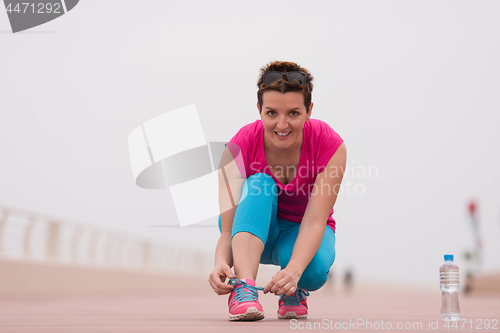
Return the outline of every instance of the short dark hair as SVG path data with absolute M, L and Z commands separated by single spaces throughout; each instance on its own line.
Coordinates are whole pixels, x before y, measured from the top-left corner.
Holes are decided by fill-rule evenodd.
M 257 98 L 258 96 L 259 110 L 262 111 L 263 97 L 264 92 L 271 90 L 283 93 L 294 91 L 301 91 L 304 97 L 304 103 L 306 107 L 306 112 L 309 112 L 309 108 L 311 104 L 312 98 L 313 82 L 312 84 L 313 77 L 310 72 L 306 69 L 293 62 L 283 61 L 273 61 L 260 69 L 260 76 L 257 85 L 258 87 Z M 293 71 L 297 71 L 307 75 L 308 79 L 304 85 L 300 85 L 296 80 L 295 83 L 291 83 L 282 78 L 267 86 L 263 85 L 262 75 L 273 71 L 288 72 Z

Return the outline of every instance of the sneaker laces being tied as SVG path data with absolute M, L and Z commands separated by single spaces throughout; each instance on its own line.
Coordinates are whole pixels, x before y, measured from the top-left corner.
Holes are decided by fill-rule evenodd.
M 234 288 L 235 296 L 232 302 L 236 300 L 240 302 L 256 301 L 257 295 L 258 290 L 265 290 L 263 289 L 265 288 L 252 286 L 246 283 L 245 281 L 237 279 L 230 279 L 228 283 L 234 286 L 238 285 L 242 285 L 239 287 Z
M 280 300 L 284 302 L 283 306 L 284 305 L 298 306 L 302 304 L 299 303 L 304 300 L 306 296 L 309 296 L 309 292 L 305 290 L 301 289 L 298 289 L 295 294 L 296 295 L 288 296 L 284 294 L 280 296 Z

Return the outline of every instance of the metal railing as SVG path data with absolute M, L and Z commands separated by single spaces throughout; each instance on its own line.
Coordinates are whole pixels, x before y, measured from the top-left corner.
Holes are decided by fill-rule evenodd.
M 203 273 L 203 269 L 208 265 L 208 258 L 200 252 L 184 249 L 160 242 L 144 239 L 121 232 L 107 230 L 86 224 L 58 218 L 0 204 L 0 258 L 4 259 L 28 261 L 51 264 L 73 265 L 107 269 L 130 270 L 151 273 L 160 273 L 182 275 Z

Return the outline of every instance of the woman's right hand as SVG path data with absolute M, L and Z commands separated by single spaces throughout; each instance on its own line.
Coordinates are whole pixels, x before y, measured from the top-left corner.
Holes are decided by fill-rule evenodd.
M 230 266 L 225 262 L 220 262 L 215 265 L 213 270 L 209 277 L 209 282 L 214 291 L 219 295 L 222 295 L 230 293 L 234 287 L 226 283 L 225 284 L 226 278 L 232 279 L 237 277 L 231 270 Z

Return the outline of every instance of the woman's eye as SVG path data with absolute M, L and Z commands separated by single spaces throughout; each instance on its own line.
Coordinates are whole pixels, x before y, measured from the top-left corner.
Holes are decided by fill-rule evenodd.
M 270 111 L 269 110 L 268 115 L 273 116 L 275 115 L 275 112 L 274 111 Z
M 292 111 L 291 114 L 292 116 L 296 116 L 300 114 L 296 111 Z

